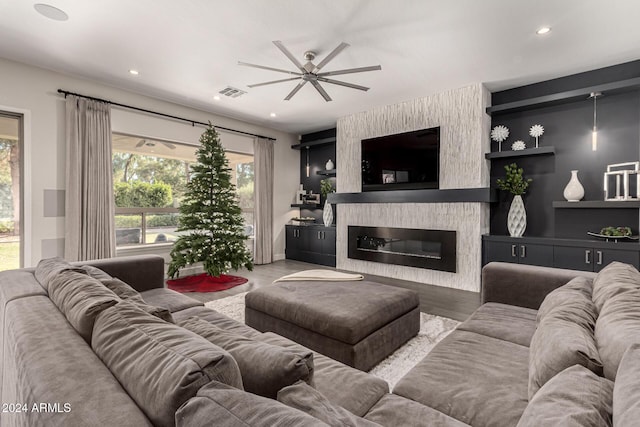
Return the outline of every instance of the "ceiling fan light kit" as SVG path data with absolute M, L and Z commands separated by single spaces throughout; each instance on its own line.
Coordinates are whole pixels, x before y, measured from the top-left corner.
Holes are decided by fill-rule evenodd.
M 327 102 L 332 100 L 328 94 L 320 84 L 320 82 L 332 84 L 359 90 L 364 91 L 369 91 L 368 87 L 363 86 L 328 78 L 330 76 L 348 74 L 371 71 L 381 70 L 381 65 L 354 68 L 324 72 L 320 72 L 321 69 L 347 47 L 349 47 L 349 44 L 342 42 L 319 63 L 317 65 L 313 63 L 317 54 L 313 51 L 306 51 L 303 56 L 307 62 L 303 65 L 292 54 L 280 41 L 273 41 L 274 45 L 294 64 L 299 71 L 292 71 L 238 61 L 239 65 L 268 70 L 288 74 L 294 76 L 288 78 L 248 85 L 251 88 L 291 81 L 300 80 L 284 99 L 288 101 L 307 83 L 310 83 Z

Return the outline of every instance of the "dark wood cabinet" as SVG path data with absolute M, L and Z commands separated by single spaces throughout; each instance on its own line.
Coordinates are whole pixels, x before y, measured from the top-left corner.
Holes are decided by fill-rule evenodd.
M 326 227 L 322 225 L 310 225 L 302 226 L 286 225 L 286 243 L 285 252 L 286 258 L 296 260 L 317 264 L 336 267 L 336 229 L 333 227 Z
M 571 239 L 525 237 L 521 238 L 514 238 L 507 236 L 496 236 L 484 235 L 483 240 L 483 264 L 494 261 L 516 263 L 597 272 L 613 261 L 617 261 L 630 264 L 638 268 L 640 267 L 640 245 L 636 243 L 616 243 L 612 242 Z

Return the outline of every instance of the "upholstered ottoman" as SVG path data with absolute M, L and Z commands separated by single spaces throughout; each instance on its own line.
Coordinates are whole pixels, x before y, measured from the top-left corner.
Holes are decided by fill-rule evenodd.
M 249 292 L 245 300 L 245 318 L 246 324 L 262 332 L 275 332 L 327 356 L 363 371 L 370 369 L 418 333 L 420 324 L 419 300 L 417 294 L 413 291 L 366 281 L 333 282 L 329 281 L 292 281 L 277 283 Z

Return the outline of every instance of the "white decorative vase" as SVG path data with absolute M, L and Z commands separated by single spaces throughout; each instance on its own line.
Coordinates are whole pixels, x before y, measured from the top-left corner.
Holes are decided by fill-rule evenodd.
M 524 233 L 527 224 L 526 212 L 523 201 L 521 195 L 514 195 L 508 214 L 507 223 L 508 229 L 511 237 L 521 237 Z
M 335 166 L 331 159 L 329 159 L 325 165 L 326 170 L 330 170 L 334 169 L 334 165 Z
M 581 200 L 584 196 L 584 188 L 578 179 L 577 175 L 579 170 L 571 170 L 571 178 L 564 190 L 563 195 L 569 202 L 577 202 Z
M 325 201 L 323 213 L 323 221 L 326 227 L 328 227 L 332 225 L 333 221 L 333 213 L 331 204 L 326 199 Z

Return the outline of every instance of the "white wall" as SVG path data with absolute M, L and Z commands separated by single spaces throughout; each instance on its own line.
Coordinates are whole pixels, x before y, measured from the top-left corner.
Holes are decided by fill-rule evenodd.
M 61 190 L 65 188 L 65 118 L 64 97 L 57 93 L 57 89 L 62 89 L 138 107 L 205 122 L 210 121 L 216 125 L 277 138 L 275 145 L 274 208 L 274 258 L 284 259 L 284 225 L 296 213 L 290 209 L 291 199 L 298 186 L 299 176 L 299 152 L 289 147 L 297 142 L 297 136 L 279 131 L 152 98 L 82 79 L 6 60 L 0 58 L 0 108 L 25 114 L 29 119 L 25 124 L 25 197 L 25 243 L 27 248 L 24 266 L 34 266 L 42 256 L 43 240 L 50 248 L 52 242 L 60 242 L 64 237 L 64 217 L 44 217 L 43 190 Z M 196 143 L 204 128 L 115 108 L 112 111 L 112 126 L 115 131 L 192 143 Z M 250 146 L 248 139 L 228 133 L 221 133 L 221 139 L 228 150 L 247 152 Z

